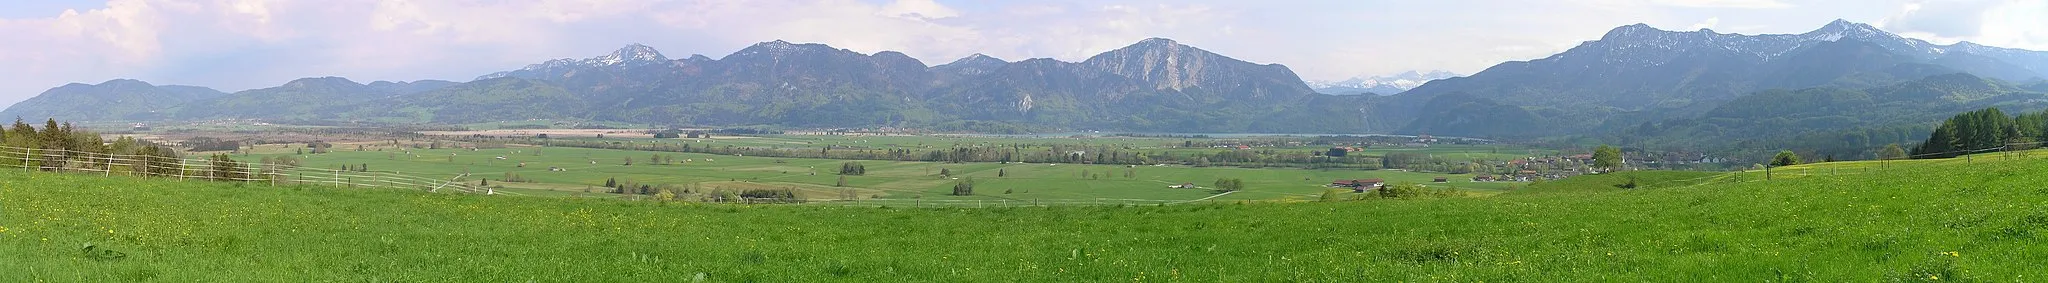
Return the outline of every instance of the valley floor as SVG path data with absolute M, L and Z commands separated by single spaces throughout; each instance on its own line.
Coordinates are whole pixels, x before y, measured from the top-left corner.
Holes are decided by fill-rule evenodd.
M 2048 198 L 2048 153 L 2020 158 L 1805 165 L 1774 170 L 1771 181 L 1756 173 L 1629 172 L 1553 181 L 1490 197 L 1290 203 L 1261 202 L 1163 206 L 942 209 L 710 205 L 604 200 L 435 194 L 407 191 L 288 187 L 10 171 L 0 172 L 0 281 L 596 281 L 600 282 L 753 281 L 782 282 L 839 281 L 1314 281 L 1337 282 L 1412 281 L 2035 281 L 2047 276 Z M 1636 189 L 1616 188 L 1633 180 Z

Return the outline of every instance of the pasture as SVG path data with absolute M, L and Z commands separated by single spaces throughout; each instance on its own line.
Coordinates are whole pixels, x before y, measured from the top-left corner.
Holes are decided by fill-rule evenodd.
M 387 142 L 337 143 L 328 154 L 305 153 L 301 145 L 263 145 L 235 158 L 253 162 L 268 157 L 294 157 L 305 167 L 335 169 L 354 167 L 444 179 L 468 173 L 467 182 L 483 182 L 505 187 L 509 192 L 561 196 L 610 197 L 601 186 L 608 180 L 711 189 L 792 189 L 810 200 L 890 199 L 901 200 L 1027 202 L 1038 201 L 1113 201 L 1134 200 L 1149 203 L 1200 200 L 1296 200 L 1317 198 L 1333 180 L 1380 178 L 1393 183 L 1413 183 L 1485 193 L 1506 190 L 1519 185 L 1511 182 L 1473 182 L 1471 174 L 1443 174 L 1380 170 L 1314 170 L 1275 168 L 1199 167 L 1175 165 L 1149 166 L 1031 163 L 956 163 L 751 157 L 704 154 L 558 147 L 516 146 L 485 149 L 421 149 Z M 1246 190 L 1213 198 L 1218 192 L 1209 189 L 1220 178 L 1243 179 Z M 845 176 L 841 187 L 839 169 L 846 162 L 858 162 L 866 167 L 866 174 Z M 975 183 L 973 195 L 951 196 L 954 184 L 970 180 Z M 1202 187 L 1190 189 L 1168 187 L 1189 183 Z M 505 178 L 515 175 L 526 182 L 505 182 Z M 655 162 L 657 155 L 672 162 Z M 1433 182 L 1439 176 L 1448 182 Z
M 1757 172 L 1727 174 L 1628 172 L 1533 184 L 1531 188 L 1485 197 L 1308 202 L 1199 203 L 1182 205 L 1000 208 L 873 208 L 777 205 L 757 206 L 442 194 L 420 192 L 185 181 L 0 170 L 0 281 L 701 281 L 719 282 L 914 281 L 1176 282 L 1181 281 L 1537 281 L 1765 281 L 1822 282 L 2033 281 L 2047 275 L 2048 246 L 2039 244 L 2048 225 L 2046 158 L 1977 158 L 1973 160 L 1908 161 L 1885 166 L 1870 161 L 1803 165 L 1772 173 L 1798 177 L 1748 178 Z M 886 170 L 918 172 L 920 164 L 904 163 Z M 1867 174 L 1849 174 L 1847 168 L 1870 168 Z M 1635 189 L 1618 187 L 1634 179 Z

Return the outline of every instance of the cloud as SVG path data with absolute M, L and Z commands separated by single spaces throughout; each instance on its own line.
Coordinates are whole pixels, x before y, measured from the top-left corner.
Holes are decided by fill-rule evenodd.
M 1778 0 L 1655 0 L 1654 2 L 1660 5 L 1694 8 L 1723 8 L 1746 9 L 1781 9 L 1794 7 L 1794 5 Z
M 1922 32 L 1944 37 L 1970 37 L 1977 36 L 1982 32 L 1984 16 L 1993 8 L 2006 4 L 1996 0 L 1961 0 L 1959 1 L 1918 1 L 1903 5 L 1898 14 L 1886 19 L 1884 24 L 1886 29 L 1901 32 Z
M 961 14 L 954 9 L 930 0 L 897 0 L 881 7 L 879 14 L 884 16 L 904 18 L 929 19 L 940 19 L 957 17 Z
M 2036 50 L 2048 50 L 2048 2 L 2025 0 L 1952 0 L 1948 1 L 1915 1 L 1902 4 L 1897 13 L 1885 19 L 1882 25 L 1888 30 L 1943 43 L 1966 41 L 1995 46 L 2021 48 Z
M 1713 28 L 1718 25 L 1720 21 L 1720 17 L 1712 17 L 1691 26 L 1686 30 L 1692 30 L 1709 29 Z

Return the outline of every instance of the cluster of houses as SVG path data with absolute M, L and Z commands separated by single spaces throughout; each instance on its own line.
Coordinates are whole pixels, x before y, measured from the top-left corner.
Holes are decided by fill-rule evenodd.
M 1337 180 L 1328 185 L 1328 187 L 1335 188 L 1349 188 L 1354 192 L 1361 193 L 1384 187 L 1386 182 L 1382 179 L 1376 178 L 1370 179 Z

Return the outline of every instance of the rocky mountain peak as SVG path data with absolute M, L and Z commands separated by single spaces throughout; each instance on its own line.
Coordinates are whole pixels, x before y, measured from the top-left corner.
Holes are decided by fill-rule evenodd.
M 595 61 L 596 65 L 603 65 L 608 66 L 619 65 L 627 63 L 646 63 L 667 61 L 670 60 L 654 48 L 637 43 L 633 43 L 619 49 L 610 54 L 589 59 L 591 61 Z
M 1010 63 L 1004 60 L 979 53 L 976 53 L 940 66 L 975 67 L 999 66 Z
M 1668 33 L 1668 31 L 1660 30 L 1643 23 L 1622 26 L 1612 29 L 1601 38 L 1602 41 L 1625 39 L 1657 34 Z
M 724 60 L 739 57 L 767 56 L 774 57 L 780 57 L 800 53 L 818 51 L 829 51 L 840 50 L 827 45 L 814 43 L 804 43 L 800 44 L 792 43 L 782 40 L 775 40 L 773 41 L 758 43 L 728 55 L 720 60 Z

